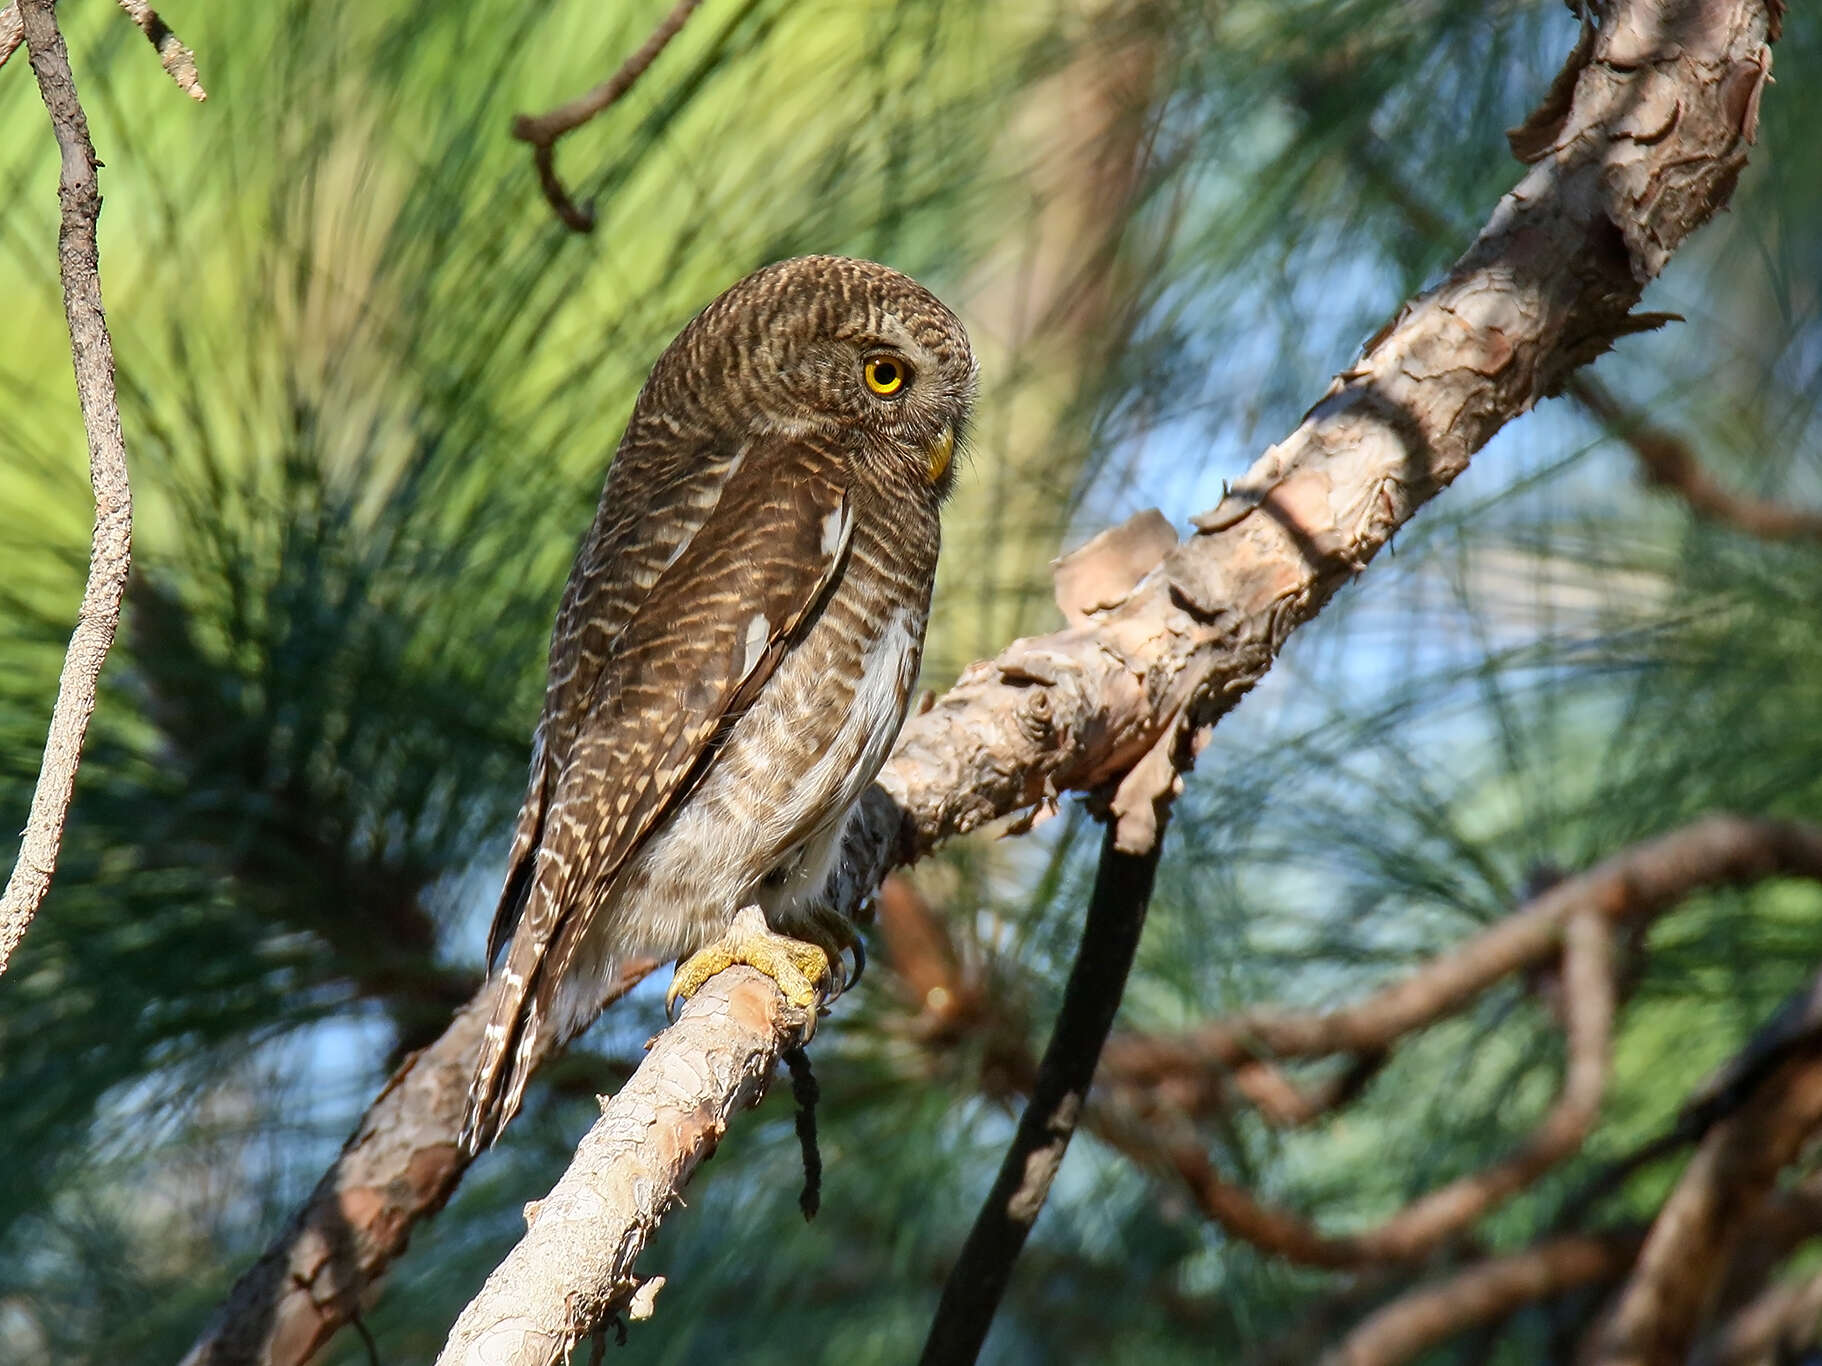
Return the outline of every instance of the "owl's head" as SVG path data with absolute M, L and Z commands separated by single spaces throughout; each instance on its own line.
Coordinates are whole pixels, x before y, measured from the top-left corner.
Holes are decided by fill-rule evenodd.
M 870 477 L 943 496 L 954 480 L 952 454 L 965 432 L 975 393 L 977 366 L 963 325 L 941 301 L 910 277 L 877 263 L 834 256 L 811 256 L 784 261 L 755 271 L 714 300 L 683 332 L 654 369 L 648 391 L 664 389 L 667 406 L 683 402 L 726 437 L 767 433 L 833 444 Z

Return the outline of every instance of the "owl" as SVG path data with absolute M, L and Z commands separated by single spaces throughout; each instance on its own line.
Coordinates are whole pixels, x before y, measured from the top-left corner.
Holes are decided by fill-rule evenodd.
M 822 896 L 848 819 L 896 740 L 918 672 L 939 546 L 940 516 L 975 393 L 976 361 L 958 318 L 915 280 L 876 263 L 820 255 L 761 268 L 710 303 L 661 354 L 636 402 L 558 609 L 531 772 L 487 949 L 491 965 L 504 947 L 500 986 L 470 1090 L 461 1142 L 471 1153 L 492 1142 L 518 1108 L 539 1044 L 568 1040 L 592 1022 L 616 965 L 636 955 L 679 960 L 673 999 L 733 962 L 752 963 L 806 1007 L 837 973 L 855 932 Z M 765 930 L 736 929 L 735 913 L 751 905 L 764 912 Z

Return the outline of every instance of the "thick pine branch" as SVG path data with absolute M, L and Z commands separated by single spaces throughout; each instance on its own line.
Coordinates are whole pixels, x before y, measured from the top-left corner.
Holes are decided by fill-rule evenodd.
M 790 1007 L 774 983 L 754 969 L 736 966 L 716 975 L 687 1002 L 676 1024 L 659 1035 L 638 1070 L 603 1108 L 602 1116 L 580 1142 L 570 1166 L 548 1195 L 527 1210 L 528 1231 L 459 1317 L 438 1360 L 440 1366 L 554 1366 L 568 1360 L 575 1345 L 621 1312 L 643 1318 L 661 1280 L 649 1281 L 643 1298 L 632 1265 L 701 1162 L 711 1156 L 734 1114 L 761 1099 L 781 1055 L 801 1042 L 809 1018 Z

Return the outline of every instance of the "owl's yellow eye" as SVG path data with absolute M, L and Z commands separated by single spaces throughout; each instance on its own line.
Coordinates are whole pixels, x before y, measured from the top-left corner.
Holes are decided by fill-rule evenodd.
M 890 356 L 879 356 L 867 359 L 862 370 L 866 385 L 873 394 L 882 397 L 894 397 L 906 389 L 911 377 L 911 368 L 903 360 Z

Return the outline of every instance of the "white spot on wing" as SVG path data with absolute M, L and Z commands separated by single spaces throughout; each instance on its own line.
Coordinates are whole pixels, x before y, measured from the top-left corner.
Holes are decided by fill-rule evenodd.
M 826 556 L 832 557 L 837 555 L 848 534 L 849 524 L 849 510 L 845 503 L 824 516 L 821 525 L 821 552 Z
M 767 645 L 770 634 L 770 625 L 764 613 L 756 613 L 748 622 L 745 638 L 742 677 L 750 675 L 757 664 Z

